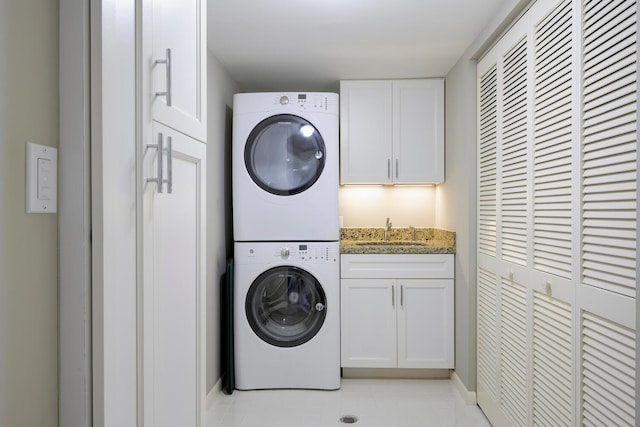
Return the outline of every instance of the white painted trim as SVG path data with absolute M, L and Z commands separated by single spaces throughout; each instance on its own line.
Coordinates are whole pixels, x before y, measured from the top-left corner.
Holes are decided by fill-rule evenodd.
M 464 401 L 468 405 L 477 405 L 477 401 L 476 392 L 468 391 L 464 384 L 458 376 L 455 371 L 451 371 L 451 379 L 452 383 Z
M 222 387 L 221 382 L 222 384 L 222 378 L 219 378 L 212 388 L 208 393 L 206 397 L 206 402 L 205 407 L 207 412 L 211 407 L 221 392 Z

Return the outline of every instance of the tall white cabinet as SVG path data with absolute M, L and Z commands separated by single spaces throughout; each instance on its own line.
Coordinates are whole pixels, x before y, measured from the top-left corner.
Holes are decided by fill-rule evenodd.
M 205 380 L 205 300 L 206 144 L 206 2 L 202 0 L 187 0 L 178 2 L 166 0 L 144 2 L 141 27 L 141 100 L 142 206 L 141 213 L 142 245 L 141 249 L 142 273 L 139 336 L 140 409 L 144 426 L 200 426 L 204 424 Z
M 569 0 L 538 0 L 478 63 L 478 244 L 477 401 L 494 426 L 575 425 L 637 426 L 636 363 L 637 250 L 637 194 L 638 172 L 637 129 L 637 1 L 629 0 L 610 2 Z
M 436 183 L 444 181 L 444 79 L 408 79 L 404 80 L 346 80 L 340 82 L 341 137 L 340 160 L 340 183 L 345 184 L 369 183 L 378 184 L 404 184 Z

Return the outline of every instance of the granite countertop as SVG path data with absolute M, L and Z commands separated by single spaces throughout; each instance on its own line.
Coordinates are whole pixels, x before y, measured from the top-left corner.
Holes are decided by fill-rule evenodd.
M 384 241 L 384 228 L 340 228 L 340 254 L 456 254 L 456 241 L 455 232 L 434 228 L 415 228 L 415 240 L 412 240 L 411 231 L 409 227 L 392 228 L 389 232 L 389 241 Z

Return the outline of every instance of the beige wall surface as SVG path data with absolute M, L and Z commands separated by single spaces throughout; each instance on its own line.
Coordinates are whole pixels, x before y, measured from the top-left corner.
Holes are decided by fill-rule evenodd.
M 25 214 L 25 145 L 27 141 L 58 147 L 58 8 L 56 0 L 3 0 L 0 4 L 0 426 L 54 426 L 58 425 L 57 406 L 57 339 L 57 276 L 57 214 Z
M 435 227 L 435 186 L 382 186 L 354 185 L 352 186 L 341 186 L 339 191 L 339 213 L 342 218 L 344 227 L 384 227 L 388 216 L 394 227 Z
M 485 28 L 475 41 L 446 76 L 445 98 L 446 170 L 446 182 L 437 188 L 436 197 L 436 226 L 456 231 L 455 308 L 455 350 L 456 354 L 455 367 L 456 374 L 468 391 L 476 391 L 476 259 L 476 215 L 477 211 L 476 196 L 477 190 L 476 161 L 476 124 L 477 120 L 476 105 L 477 84 L 476 79 L 476 54 L 478 50 L 488 47 L 520 12 L 529 4 L 531 0 L 504 0 L 502 8 L 489 26 Z

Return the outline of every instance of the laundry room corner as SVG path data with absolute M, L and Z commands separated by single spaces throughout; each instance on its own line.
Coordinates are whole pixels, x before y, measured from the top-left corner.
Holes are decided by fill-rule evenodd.
M 207 175 L 207 250 L 206 357 L 206 391 L 210 397 L 215 397 L 220 390 L 221 370 L 221 315 L 223 302 L 220 297 L 226 269 L 226 259 L 232 256 L 232 244 L 231 177 L 230 173 L 231 155 L 231 129 L 233 94 L 239 90 L 237 84 L 214 56 L 209 51 L 207 68 L 208 76 L 208 93 L 207 112 L 208 116 L 207 157 L 208 166 Z

